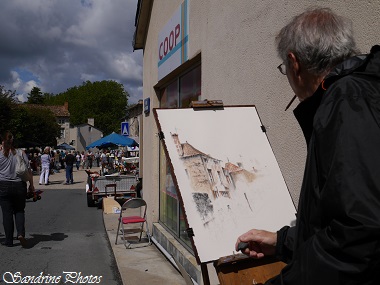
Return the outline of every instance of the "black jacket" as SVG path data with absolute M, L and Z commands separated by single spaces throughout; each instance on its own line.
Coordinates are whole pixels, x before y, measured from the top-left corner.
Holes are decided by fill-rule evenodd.
M 330 284 L 354 285 L 380 284 L 380 46 L 374 46 L 369 55 L 354 57 L 342 63 L 330 74 L 326 77 L 313 96 L 299 104 L 294 112 L 304 133 L 308 147 L 308 152 L 298 209 L 296 226 L 293 228 L 285 227 L 278 232 L 277 254 L 288 264 L 277 277 L 267 282 L 267 284 L 311 285 Z

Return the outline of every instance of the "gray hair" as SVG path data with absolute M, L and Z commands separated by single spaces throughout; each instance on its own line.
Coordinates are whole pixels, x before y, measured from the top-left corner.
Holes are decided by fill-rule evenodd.
M 348 19 L 337 15 L 328 8 L 316 8 L 318 9 L 308 10 L 292 19 L 290 23 L 283 27 L 276 37 L 277 49 L 279 56 L 288 67 L 287 60 L 288 52 L 293 52 L 301 64 L 312 74 L 319 75 L 328 72 L 337 64 L 354 55 L 359 53 L 353 35 L 352 22 Z

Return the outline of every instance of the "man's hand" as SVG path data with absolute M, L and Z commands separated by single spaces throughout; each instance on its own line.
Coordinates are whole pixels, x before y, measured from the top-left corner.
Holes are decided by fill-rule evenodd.
M 236 250 L 240 250 L 238 248 L 240 242 L 248 243 L 248 247 L 247 247 L 241 251 L 248 256 L 259 259 L 265 256 L 275 255 L 275 248 L 277 241 L 277 232 L 269 232 L 269 231 L 253 229 L 238 237 L 235 247 Z

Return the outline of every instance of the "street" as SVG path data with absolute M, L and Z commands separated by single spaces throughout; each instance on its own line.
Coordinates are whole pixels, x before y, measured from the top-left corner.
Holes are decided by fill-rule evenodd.
M 63 187 L 62 181 L 53 181 L 58 175 L 51 175 L 52 185 L 38 187 L 38 181 L 35 187 L 44 191 L 41 195 L 42 199 L 36 202 L 27 199 L 26 208 L 26 237 L 28 241 L 28 248 L 22 248 L 18 241 L 14 240 L 14 247 L 0 247 L 0 282 L 10 283 L 10 281 L 17 283 L 25 283 L 27 276 L 44 278 L 57 281 L 56 283 L 89 283 L 113 285 L 122 283 L 105 230 L 102 217 L 102 210 L 95 208 L 87 208 L 85 192 L 83 181 L 79 181 L 75 184 Z M 0 240 L 4 239 L 3 227 L 0 223 Z M 2 221 L 2 216 L 0 212 L 0 221 Z

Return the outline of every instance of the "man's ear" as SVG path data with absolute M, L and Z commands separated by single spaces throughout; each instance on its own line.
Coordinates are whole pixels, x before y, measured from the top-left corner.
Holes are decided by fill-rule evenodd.
M 294 76 L 297 77 L 299 76 L 301 71 L 300 69 L 300 65 L 298 60 L 294 53 L 290 52 L 288 54 L 288 58 L 289 66 L 291 67 L 290 69 Z

